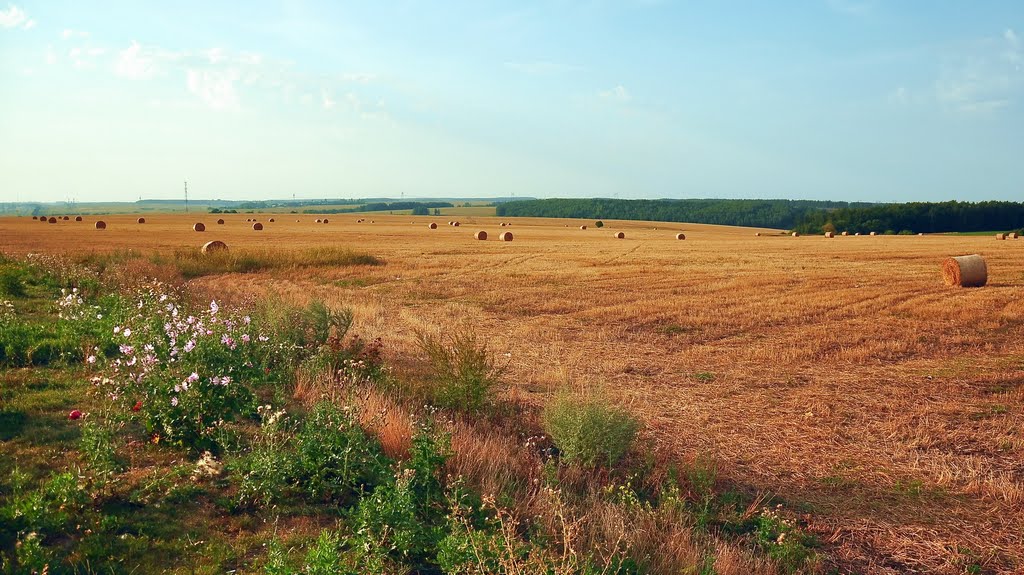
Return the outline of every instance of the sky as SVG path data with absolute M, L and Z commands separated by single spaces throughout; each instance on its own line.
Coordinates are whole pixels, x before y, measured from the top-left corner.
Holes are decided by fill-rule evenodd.
M 182 197 L 185 179 L 192 199 L 435 197 L 785 198 L 866 201 L 1024 200 L 1024 2 L 973 0 L 620 1 L 408 2 L 23 1 L 5 4 L 0 0 L 0 201 L 119 201 Z

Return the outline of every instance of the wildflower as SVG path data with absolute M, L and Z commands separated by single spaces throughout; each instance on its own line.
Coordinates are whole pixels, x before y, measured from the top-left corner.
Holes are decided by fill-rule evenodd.
M 135 349 L 131 346 L 127 345 L 121 345 L 120 344 L 119 349 L 122 354 L 129 355 L 133 354 L 134 350 Z
M 215 300 L 211 301 L 210 308 L 210 310 L 211 314 L 215 314 L 219 312 L 219 307 Z
M 74 409 L 69 413 L 68 418 L 71 420 L 76 420 L 82 417 L 82 413 L 79 409 Z
M 196 344 L 195 340 L 189 340 L 182 349 L 186 352 L 190 352 L 195 348 Z
M 95 364 L 97 360 L 96 356 L 94 355 L 90 355 L 86 358 L 86 362 L 89 364 Z
M 192 372 L 186 379 L 189 383 L 193 383 L 199 380 L 199 376 L 196 372 Z
M 251 339 L 249 335 L 247 334 L 243 334 L 241 337 L 242 342 L 245 343 L 250 343 Z
M 141 409 L 142 405 L 142 401 L 140 400 L 135 403 L 131 409 L 133 412 L 137 412 Z
M 123 331 L 123 334 L 126 338 L 131 336 L 132 332 L 133 331 L 129 328 L 125 328 Z
M 104 317 L 103 316 L 102 314 L 97 314 L 96 318 L 98 319 L 96 320 L 100 320 Z
M 178 405 L 179 401 L 177 396 L 173 396 L 175 397 L 172 397 L 171 402 L 170 402 L 173 407 L 175 407 Z
M 232 380 L 233 379 L 229 376 L 223 376 L 220 381 L 222 386 L 227 386 Z
M 166 301 L 167 297 L 167 295 L 166 294 L 162 294 L 159 298 L 159 302 L 163 302 Z
M 119 326 L 115 326 L 113 329 L 113 333 L 115 334 L 119 334 L 121 330 L 121 327 Z
M 258 339 L 260 342 L 265 342 L 269 341 L 269 337 L 268 337 L 264 335 L 260 335 L 259 334 Z
M 243 317 L 243 320 L 246 325 L 250 324 L 251 320 L 250 315 L 249 317 L 248 315 Z

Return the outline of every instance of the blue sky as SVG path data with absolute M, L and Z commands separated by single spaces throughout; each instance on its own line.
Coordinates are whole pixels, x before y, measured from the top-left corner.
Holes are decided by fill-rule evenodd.
M 880 201 L 1024 199 L 1024 1 L 879 0 L 542 2 L 173 2 L 0 2 L 0 200 L 91 201 L 179 197 L 186 178 L 193 198 L 257 198 L 498 196 L 659 198 L 670 197 L 796 198 Z

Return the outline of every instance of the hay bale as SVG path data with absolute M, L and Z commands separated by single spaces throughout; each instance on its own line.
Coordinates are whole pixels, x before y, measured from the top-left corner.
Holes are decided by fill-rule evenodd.
M 217 222 L 218 225 L 224 225 L 225 223 L 226 222 L 222 219 L 218 219 Z
M 145 218 L 144 217 L 140 217 L 137 219 L 137 223 L 140 224 L 145 224 L 146 222 Z
M 275 222 L 275 218 L 270 218 L 269 221 L 270 223 L 274 223 Z
M 315 223 L 322 223 L 322 219 L 319 219 L 319 218 L 315 220 Z
M 107 226 L 105 222 L 101 220 L 95 222 L 95 229 L 100 230 L 105 230 Z
M 1000 240 L 1005 240 L 1006 238 L 1005 234 L 1001 233 L 997 233 L 996 235 L 995 233 L 995 239 Z
M 51 224 L 56 224 L 58 219 L 52 216 L 50 217 L 49 217 L 47 221 Z
M 432 222 L 428 226 L 429 229 L 437 229 L 437 224 Z
M 228 246 L 223 242 L 218 240 L 214 240 L 206 243 L 201 247 L 201 252 L 205 254 L 224 251 L 228 251 Z
M 824 236 L 826 237 L 824 238 L 834 238 L 835 236 L 834 232 L 825 232 Z
M 254 224 L 253 222 L 252 229 L 255 231 L 260 231 L 264 229 L 264 228 L 263 224 L 259 222 L 255 222 Z
M 500 227 L 505 227 L 506 224 L 503 222 L 499 223 Z
M 987 267 L 984 259 L 978 254 L 947 258 L 942 264 L 942 275 L 947 285 L 965 287 L 981 287 L 987 283 Z
M 198 222 L 193 225 L 192 229 L 197 232 L 204 232 L 206 228 L 204 224 L 200 222 Z
M 922 233 L 918 233 L 917 235 L 920 237 L 922 237 L 926 234 Z
M 499 235 L 499 239 L 502 241 L 513 241 L 513 235 L 511 232 L 505 231 L 507 232 L 503 232 Z
M 878 233 L 873 231 L 868 235 L 872 236 L 876 236 L 877 234 Z
M 684 233 L 677 233 L 675 237 L 677 241 L 678 240 L 684 240 L 687 238 L 686 237 Z
M 324 224 L 328 224 L 329 222 L 330 221 L 326 218 L 324 218 L 323 221 Z
M 858 232 L 854 234 L 854 236 L 858 236 L 862 235 Z
M 761 235 L 761 233 L 760 232 L 756 232 L 755 235 L 755 237 L 760 237 Z
M 800 236 L 799 232 L 795 232 L 795 231 L 791 233 L 792 237 L 798 237 Z
M 448 225 L 451 226 L 455 223 L 452 221 L 448 221 Z
M 475 239 L 480 240 L 487 240 L 488 235 L 486 231 L 479 231 L 474 234 Z
M 80 222 L 84 220 L 83 219 L 82 216 L 76 216 L 75 220 L 76 222 Z
M 38 220 L 38 217 L 36 216 L 32 216 L 32 220 Z
M 625 235 L 624 236 L 624 232 L 619 231 L 621 232 L 615 232 L 613 235 L 614 238 L 620 239 L 624 239 Z
M 39 220 L 42 223 L 46 224 L 48 221 L 46 217 L 40 217 Z
M 848 231 L 844 231 L 840 234 L 843 236 L 848 236 L 849 234 L 849 232 Z
M 585 225 L 581 225 L 579 229 L 582 230 L 586 230 L 587 228 L 587 226 Z
M 458 227 L 460 226 L 460 222 L 459 221 L 456 221 L 452 223 L 454 227 Z
M 1018 239 L 1018 235 L 1016 232 L 1012 232 L 1008 234 L 1008 238 L 1011 239 Z
M 69 218 L 68 216 L 65 216 L 61 219 L 68 222 Z

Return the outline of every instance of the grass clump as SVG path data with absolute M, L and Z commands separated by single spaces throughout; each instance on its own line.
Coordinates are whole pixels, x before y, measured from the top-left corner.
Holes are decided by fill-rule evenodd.
M 431 367 L 431 385 L 428 390 L 428 399 L 439 407 L 479 413 L 492 404 L 495 390 L 498 385 L 502 369 L 495 365 L 484 344 L 479 344 L 472 333 L 458 333 L 448 337 L 425 333 L 418 333 L 418 345 L 426 355 Z
M 545 430 L 551 437 L 559 451 L 564 462 L 589 467 L 604 465 L 611 467 L 627 453 L 632 445 L 639 427 L 639 422 L 626 411 L 597 398 L 580 398 L 569 396 L 560 396 L 545 407 L 542 417 Z
M 348 249 L 333 247 L 320 247 L 304 250 L 288 250 L 258 249 L 221 251 L 203 254 L 200 249 L 176 249 L 171 256 L 154 256 L 155 263 L 170 263 L 177 267 L 184 278 L 190 278 L 227 273 L 251 273 L 270 270 L 318 267 L 335 267 L 365 265 L 382 265 L 382 261 L 372 255 L 358 253 Z

